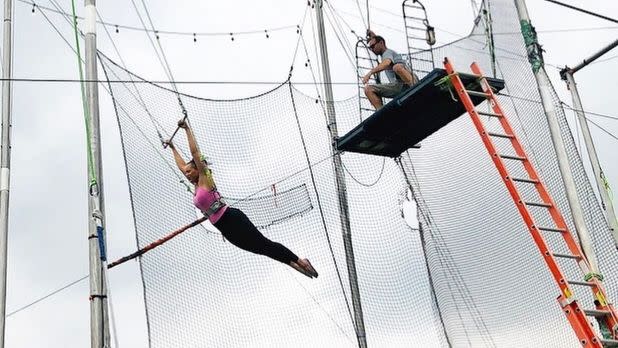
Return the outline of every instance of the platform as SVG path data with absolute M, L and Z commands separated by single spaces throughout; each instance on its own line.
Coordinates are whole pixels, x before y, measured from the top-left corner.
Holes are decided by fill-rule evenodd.
M 466 112 L 462 102 L 454 100 L 448 89 L 435 84 L 448 75 L 444 69 L 436 68 L 417 83 L 389 102 L 349 132 L 337 140 L 337 148 L 342 151 L 355 152 L 388 157 L 396 157 Z M 469 90 L 482 92 L 475 76 L 467 74 L 459 74 L 462 80 Z M 487 78 L 495 92 L 502 90 L 504 86 L 504 81 L 499 79 Z M 483 102 L 486 98 L 479 96 L 471 96 L 473 103 L 477 105 Z M 453 90 L 453 96 L 458 95 Z

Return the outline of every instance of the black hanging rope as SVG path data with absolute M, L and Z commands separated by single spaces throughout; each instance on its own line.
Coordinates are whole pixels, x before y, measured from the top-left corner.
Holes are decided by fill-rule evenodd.
M 312 168 L 306 144 L 300 123 L 294 97 L 293 90 L 290 82 L 288 82 L 291 100 L 295 118 L 306 159 L 309 166 L 309 171 L 313 188 L 316 195 L 317 204 L 325 234 L 328 244 L 330 252 L 335 268 L 341 290 L 347 307 L 351 322 L 354 323 L 354 317 L 345 291 L 345 287 L 341 276 L 328 231 L 319 193 Z M 356 332 L 356 325 L 353 326 Z
M 616 23 L 618 23 L 618 20 L 602 15 L 593 12 L 577 7 L 570 5 L 554 0 L 544 0 L 546 1 L 577 11 L 590 15 L 606 20 Z

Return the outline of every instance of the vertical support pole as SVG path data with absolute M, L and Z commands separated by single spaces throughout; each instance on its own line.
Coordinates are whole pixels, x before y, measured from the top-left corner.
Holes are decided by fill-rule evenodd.
M 340 155 L 337 151 L 336 146 L 336 140 L 338 136 L 333 98 L 332 86 L 329 65 L 323 14 L 322 12 L 323 0 L 316 0 L 315 5 L 322 66 L 322 71 L 325 90 L 325 100 L 329 131 L 332 145 L 333 161 L 335 172 L 335 183 L 338 191 L 339 211 L 348 271 L 348 275 L 351 289 L 355 326 L 358 344 L 359 348 L 366 348 L 367 344 L 362 310 L 360 293 L 358 285 L 357 274 L 355 265 L 348 206 L 346 185 L 344 173 Z
M 0 167 L 0 267 L 0 348 L 4 348 L 6 301 L 7 259 L 8 235 L 9 201 L 10 175 L 11 129 L 12 97 L 12 12 L 13 0 L 4 0 L 4 7 L 3 44 L 2 99 L 2 116 L 1 135 L 2 137 Z
M 594 174 L 596 184 L 600 195 L 602 207 L 604 210 L 614 241 L 616 247 L 618 248 L 618 224 L 613 204 L 610 198 L 606 182 L 605 176 L 601 167 L 588 124 L 584 114 L 582 104 L 574 78 L 573 74 L 568 68 L 564 73 L 568 87 L 571 93 L 574 107 L 577 114 L 586 147 Z
M 574 179 L 571 171 L 565 146 L 562 137 L 555 107 L 552 101 L 550 90 L 550 80 L 544 68 L 544 64 L 540 46 L 537 40 L 536 33 L 531 23 L 524 0 L 515 0 L 515 4 L 520 20 L 521 29 L 528 53 L 528 57 L 537 83 L 543 107 L 548 121 L 551 138 L 557 156 L 560 172 L 565 186 L 566 194 L 575 227 L 582 250 L 589 262 L 591 271 L 598 272 L 598 266 L 590 235 L 585 223 L 584 216 L 578 196 Z
M 88 183 L 89 205 L 88 213 L 89 229 L 88 233 L 90 269 L 90 303 L 91 325 L 91 348 L 110 348 L 110 335 L 108 315 L 108 303 L 106 283 L 106 269 L 104 264 L 106 260 L 105 249 L 105 213 L 104 206 L 99 118 L 97 62 L 96 56 L 97 52 L 96 39 L 96 5 L 95 0 L 85 0 L 85 58 L 86 82 L 87 116 L 88 150 Z

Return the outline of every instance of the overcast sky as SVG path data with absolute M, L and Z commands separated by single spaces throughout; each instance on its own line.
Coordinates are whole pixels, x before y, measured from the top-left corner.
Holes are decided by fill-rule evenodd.
M 79 85 L 75 83 L 16 82 L 14 86 L 13 128 L 7 314 L 87 274 L 88 270 L 85 139 Z M 294 28 L 270 33 L 268 42 L 264 34 L 228 36 L 199 36 L 196 43 L 191 36 L 161 35 L 163 46 L 176 79 L 187 81 L 283 81 L 287 76 L 297 40 Z M 303 17 L 305 1 L 271 0 L 257 2 L 239 1 L 157 1 L 146 1 L 155 26 L 162 31 L 226 33 L 298 25 Z M 575 65 L 618 37 L 618 25 L 568 10 L 541 0 L 528 0 L 529 12 L 545 51 L 548 72 L 562 100 L 571 105 L 571 99 L 554 66 Z M 85 347 L 89 345 L 88 282 L 82 282 L 8 318 L 6 329 L 6 346 L 10 348 L 41 347 Z M 76 56 L 43 15 L 48 16 L 70 43 L 75 44 L 71 28 L 61 16 L 48 11 L 32 11 L 32 6 L 16 0 L 14 15 L 14 78 L 78 78 Z M 124 166 L 113 106 L 105 91 L 100 89 L 109 254 L 111 260 L 129 253 L 136 248 Z M 147 347 L 146 328 L 139 272 L 135 261 L 111 271 L 110 280 L 119 342 L 122 347 Z M 614 93 L 617 89 L 618 51 L 614 50 L 595 63 L 577 73 L 576 77 L 585 110 L 618 117 Z M 150 80 L 167 79 L 145 34 L 136 30 L 108 28 L 129 69 Z M 430 20 L 436 28 L 439 42 L 446 43 L 466 35 L 472 27 L 473 13 L 470 1 L 426 1 Z M 371 1 L 371 26 L 388 39 L 389 47 L 404 52 L 405 48 L 402 19 L 392 15 L 400 13 L 401 1 Z M 256 94 L 271 87 L 263 85 L 180 85 L 181 91 L 209 98 L 231 98 Z M 618 191 L 618 164 L 615 151 L 618 141 L 591 124 L 599 156 L 611 186 Z M 142 27 L 133 7 L 127 0 L 111 0 L 97 4 L 103 20 L 114 24 Z M 331 33 L 329 40 L 333 81 L 355 82 L 354 69 Z M 331 3 L 357 32 L 364 31 L 356 1 L 336 0 Z M 611 0 L 594 1 L 569 0 L 566 2 L 618 19 L 618 4 Z M 119 59 L 103 27 L 98 25 L 98 47 L 112 59 Z M 303 66 L 304 52 L 299 52 L 293 81 L 312 82 L 311 74 Z M 618 137 L 618 122 L 590 114 L 590 119 Z M 344 99 L 357 93 L 354 86 L 336 88 L 335 99 Z M 70 1 L 58 0 L 64 11 L 70 11 Z M 38 5 L 54 8 L 50 0 L 41 0 Z M 601 27 L 605 30 L 557 31 Z M 312 86 L 304 87 L 306 93 L 316 93 Z M 274 57 L 289 64 L 272 64 Z M 78 13 L 83 14 L 83 3 L 78 3 Z

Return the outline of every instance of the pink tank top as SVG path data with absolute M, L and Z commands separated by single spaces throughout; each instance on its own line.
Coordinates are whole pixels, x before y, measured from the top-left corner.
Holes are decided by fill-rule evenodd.
M 194 205 L 203 212 L 207 212 L 213 203 L 221 198 L 221 195 L 215 190 L 208 190 L 201 187 L 197 187 L 193 200 Z M 222 207 L 213 214 L 209 216 L 209 221 L 214 224 L 218 221 L 227 209 L 229 206 L 225 205 Z

